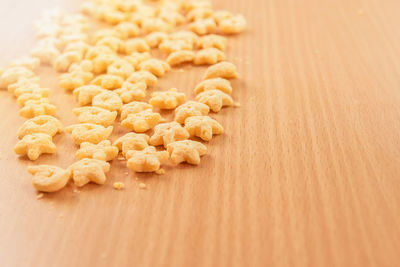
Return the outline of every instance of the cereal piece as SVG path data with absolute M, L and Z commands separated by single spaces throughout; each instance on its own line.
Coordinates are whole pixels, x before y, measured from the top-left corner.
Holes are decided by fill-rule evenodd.
M 122 86 L 123 87 L 114 91 L 114 92 L 119 95 L 119 96 L 123 102 L 124 103 L 129 103 L 133 101 L 138 101 L 143 100 L 146 94 L 146 84 L 143 82 L 136 83 L 124 82 Z
M 193 9 L 189 12 L 186 14 L 186 18 L 191 22 L 200 19 L 206 19 L 212 16 L 213 12 L 214 11 L 210 8 L 197 8 Z
M 142 29 L 143 29 L 145 33 L 149 33 L 157 31 L 158 32 L 167 32 L 171 30 L 172 26 L 172 25 L 164 21 L 163 19 L 159 18 L 144 18 L 142 22 Z
M 139 188 L 143 190 L 147 188 L 147 185 L 145 183 L 141 182 L 140 184 L 139 182 Z
M 201 1 L 197 0 L 192 0 L 190 1 L 185 1 L 182 6 L 186 11 L 190 11 L 194 9 L 203 8 L 212 8 L 212 5 L 210 1 L 206 0 Z
M 107 46 L 96 46 L 89 48 L 85 56 L 85 59 L 92 60 L 93 60 L 99 56 L 102 55 L 115 55 L 115 53 L 112 49 Z
M 25 67 L 17 66 L 13 67 L 11 67 L 5 70 L 0 77 L 0 89 L 2 88 L 6 88 L 10 85 L 18 82 L 19 79 L 24 78 L 29 78 L 35 76 L 35 74 L 29 69 Z
M 79 105 L 83 106 L 89 104 L 93 103 L 92 102 L 93 97 L 101 93 L 105 92 L 105 91 L 101 86 L 91 85 L 85 85 L 87 86 L 82 86 L 78 88 L 77 88 L 73 91 L 73 95 L 74 95 L 79 104 Z
M 31 86 L 27 86 L 21 87 L 15 89 L 14 94 L 17 97 L 19 97 L 24 94 L 38 94 L 46 98 L 50 95 L 50 89 L 46 88 L 41 88 L 36 84 L 32 84 Z
M 122 119 L 121 125 L 126 128 L 132 130 L 136 132 L 145 132 L 153 127 L 160 122 L 161 118 L 161 116 L 159 113 L 155 113 L 150 110 L 144 110 L 146 111 L 137 112 L 139 113 L 129 114 L 123 121 Z
M 111 90 L 115 89 L 120 88 L 123 82 L 123 78 L 120 77 L 120 76 L 108 74 L 104 74 L 97 77 L 91 82 L 91 84 L 100 86 L 104 88 L 105 89 Z
M 90 72 L 76 71 L 72 71 L 74 72 L 62 74 L 60 78 L 59 85 L 62 88 L 67 91 L 71 91 L 77 88 L 85 85 L 90 81 L 93 79 L 93 74 Z
M 183 63 L 188 63 L 193 61 L 195 57 L 195 53 L 193 51 L 189 51 L 181 50 L 182 51 L 177 51 L 170 54 L 167 59 L 167 63 L 171 66 L 179 65 Z
M 91 158 L 106 161 L 110 161 L 117 157 L 119 151 L 117 147 L 112 145 L 110 140 L 103 140 L 97 144 L 93 144 L 88 142 L 84 142 L 80 144 L 80 148 L 76 153 L 76 157 L 79 159 L 87 158 Z
M 107 36 L 100 39 L 96 42 L 96 46 L 106 46 L 108 47 L 115 52 L 123 52 L 125 47 L 125 45 L 122 40 L 114 36 Z
M 168 35 L 164 32 L 153 32 L 149 34 L 145 37 L 145 39 L 148 45 L 152 48 L 158 47 L 164 40 L 168 39 Z
M 137 70 L 139 66 L 140 63 L 153 57 L 151 55 L 149 52 L 138 53 L 140 52 L 135 52 L 130 55 L 125 57 L 124 56 L 124 60 L 128 61 L 132 66 L 135 70 Z
M 17 134 L 19 139 L 23 138 L 26 135 L 37 133 L 43 133 L 52 136 L 56 135 L 57 133 L 61 133 L 63 129 L 63 126 L 59 120 L 49 115 L 41 115 L 28 120 L 24 122 L 20 128 L 18 130 Z
M 163 52 L 167 54 L 171 54 L 171 53 L 183 50 L 191 50 L 193 49 L 193 45 L 189 42 L 186 40 L 164 40 L 159 46 L 158 48 Z
M 70 170 L 65 170 L 59 167 L 50 165 L 41 165 L 37 166 L 28 166 L 28 172 L 33 175 L 32 183 L 36 190 L 43 192 L 55 192 L 65 187 L 68 182 L 70 178 L 71 174 Z
M 155 171 L 155 173 L 159 175 L 164 175 L 165 173 L 165 169 L 161 168 Z
M 233 104 L 233 99 L 227 94 L 219 90 L 209 90 L 199 94 L 196 96 L 196 100 L 201 103 L 208 105 L 213 112 L 219 112 L 223 106 L 232 106 Z
M 136 71 L 131 76 L 130 75 L 126 81 L 133 83 L 143 82 L 146 83 L 147 86 L 151 86 L 156 84 L 158 79 L 157 78 L 155 75 L 148 71 Z
M 73 72 L 92 72 L 93 70 L 93 62 L 90 60 L 83 60 L 78 63 L 76 63 L 72 64 L 68 70 L 68 72 L 72 73 Z
M 103 54 L 93 59 L 93 73 L 96 74 L 101 74 L 106 72 L 109 66 L 113 64 L 114 62 L 118 60 L 118 58 L 116 55 L 112 54 Z
M 218 24 L 223 20 L 232 18 L 233 16 L 234 15 L 230 12 L 225 10 L 218 10 L 220 11 L 215 11 L 213 14 L 213 16 L 215 20 L 217 23 Z
M 186 42 L 190 44 L 192 47 L 198 43 L 199 37 L 198 35 L 191 31 L 185 30 L 181 30 L 170 34 L 169 38 L 172 40 L 181 40 Z
M 157 16 L 169 24 L 175 27 L 178 25 L 182 24 L 185 20 L 185 17 L 178 12 L 172 10 L 167 8 L 164 9 L 162 9 Z
M 90 182 L 93 182 L 97 184 L 104 184 L 106 180 L 106 176 L 105 173 L 109 171 L 110 167 L 109 163 L 101 160 L 85 158 L 74 163 L 69 167 L 73 181 L 76 186 L 81 187 L 85 185 Z
M 115 31 L 119 33 L 122 38 L 125 39 L 138 36 L 140 33 L 140 29 L 135 23 L 129 22 L 121 22 L 121 23 L 114 27 Z
M 17 103 L 22 107 L 26 105 L 24 104 L 28 101 L 33 100 L 39 100 L 43 98 L 47 98 L 48 97 L 44 97 L 42 94 L 38 93 L 27 93 L 20 95 L 17 99 Z
M 93 97 L 92 101 L 92 105 L 96 107 L 100 107 L 111 111 L 116 111 L 120 109 L 122 107 L 123 103 L 119 95 L 114 92 L 110 91 L 105 91 Z
M 244 31 L 246 27 L 246 21 L 243 15 L 235 15 L 234 17 L 222 19 L 218 24 L 218 26 L 219 30 L 225 34 L 236 34 Z
M 73 51 L 69 51 L 71 52 L 66 52 L 60 55 L 55 59 L 54 64 L 54 68 L 59 72 L 66 72 L 72 64 L 78 62 L 82 60 L 82 56 L 79 52 Z
M 225 54 L 221 51 L 215 48 L 206 48 L 197 52 L 193 62 L 194 62 L 195 65 L 199 65 L 206 64 L 210 65 L 215 64 L 225 59 Z
M 139 52 L 139 53 L 143 52 L 147 52 L 151 49 L 150 48 L 146 41 L 142 38 L 132 38 L 125 43 L 125 48 L 124 52 L 127 54 L 131 54 L 135 52 Z
M 56 145 L 52 141 L 52 136 L 42 133 L 34 133 L 26 135 L 16 144 L 14 148 L 14 152 L 19 155 L 27 155 L 30 160 L 34 160 L 38 159 L 41 154 L 47 153 L 52 154 L 56 153 Z
M 98 124 L 103 126 L 106 127 L 113 124 L 117 116 L 117 111 L 111 111 L 99 107 L 95 107 L 91 106 L 92 107 L 84 107 L 76 108 L 72 110 L 73 112 L 77 117 L 79 123 L 89 123 Z
M 127 163 L 127 167 L 132 170 L 138 172 L 153 172 L 159 169 L 162 163 L 168 160 L 169 156 L 168 151 L 156 151 L 155 147 L 149 146 L 140 151 L 136 150 L 129 150 L 126 154 L 127 159 L 128 159 Z
M 115 182 L 113 185 L 114 189 L 119 190 L 121 190 L 125 188 L 125 187 L 124 183 L 120 182 Z
M 106 23 L 114 25 L 122 22 L 126 20 L 127 19 L 127 15 L 124 13 L 117 10 L 114 10 L 110 8 L 103 14 L 103 19 Z
M 214 34 L 210 34 L 202 37 L 200 39 L 198 43 L 199 48 L 214 48 L 224 51 L 226 48 L 227 39 L 225 37 L 218 35 Z
M 214 78 L 206 80 L 205 80 L 199 83 L 194 90 L 196 94 L 198 94 L 205 91 L 214 90 L 219 90 L 227 94 L 231 94 L 232 92 L 232 87 L 229 81 L 225 79 L 221 78 Z
M 40 77 L 34 76 L 33 77 L 27 78 L 23 77 L 19 78 L 17 82 L 12 84 L 9 84 L 8 87 L 8 92 L 13 93 L 14 93 L 17 88 L 25 89 L 24 88 L 28 87 L 28 88 L 35 85 L 39 85 L 40 79 Z M 0 72 L 0 76 L 1 78 L 1 74 Z
M 236 66 L 232 63 L 224 61 L 211 66 L 207 69 L 205 74 L 203 78 L 204 80 L 214 78 L 219 78 L 217 77 L 228 79 L 237 78 L 238 74 L 236 70 Z
M 73 42 L 68 44 L 65 48 L 63 52 L 75 52 L 79 53 L 80 57 L 83 58 L 90 47 L 87 43 L 80 41 L 76 41 L 78 42 Z
M 88 37 L 86 34 L 82 33 L 78 33 L 70 32 L 71 33 L 64 34 L 59 37 L 60 43 L 64 46 L 68 45 L 69 43 L 78 42 L 86 42 L 88 41 Z
M 205 19 L 199 19 L 189 24 L 188 28 L 192 31 L 199 35 L 203 35 L 208 34 L 212 32 L 216 29 L 217 26 L 213 18 L 209 18 Z
M 18 59 L 17 59 L 12 62 L 11 63 L 10 65 L 11 67 L 18 66 L 24 67 L 28 69 L 33 70 L 40 66 L 40 59 L 33 57 L 23 57 Z
M 108 66 L 107 71 L 108 74 L 119 76 L 125 79 L 131 75 L 134 71 L 135 70 L 133 66 L 127 61 L 122 59 L 114 61 L 111 65 Z
M 188 101 L 175 109 L 175 119 L 173 119 L 179 123 L 183 124 L 186 118 L 193 116 L 197 116 L 206 115 L 209 113 L 209 107 L 206 105 L 198 102 L 192 101 Z
M 200 157 L 206 154 L 207 150 L 206 146 L 199 142 L 191 140 L 185 140 L 181 141 L 177 141 L 167 145 L 167 150 L 170 155 L 171 160 L 173 164 L 178 164 L 184 162 L 186 162 L 190 164 L 197 165 L 200 163 Z
M 119 31 L 115 28 L 110 28 L 112 29 L 106 28 L 108 29 L 103 29 L 97 30 L 94 34 L 92 38 L 93 43 L 97 43 L 100 40 L 106 37 L 115 37 L 121 39 L 127 39 L 125 38 L 124 38 L 122 32 Z M 123 23 L 125 23 L 124 21 Z M 116 27 L 118 27 L 117 25 Z
M 173 122 L 163 123 L 156 125 L 154 129 L 154 133 L 152 137 L 150 139 L 150 144 L 154 146 L 164 145 L 166 148 L 168 144 L 177 141 L 185 140 L 189 138 L 189 132 L 178 123 L 174 121 Z
M 134 101 L 130 103 L 123 105 L 121 109 L 121 117 L 120 115 L 121 120 L 123 120 L 130 114 L 132 114 L 140 112 L 145 110 L 149 110 L 151 111 L 153 107 L 149 104 L 144 102 L 140 102 Z
M 79 124 L 71 125 L 65 128 L 65 131 L 71 134 L 73 140 L 75 144 L 79 145 L 84 142 L 89 142 L 95 144 L 96 144 L 108 138 L 112 132 L 114 126 L 110 126 L 106 127 L 100 125 L 89 123 L 81 123 L 83 124 Z
M 208 116 L 192 116 L 194 117 L 190 117 L 185 120 L 185 128 L 190 134 L 190 136 L 195 136 L 199 137 L 203 140 L 206 141 L 210 141 L 212 138 L 213 134 L 222 134 L 223 132 L 223 127 L 215 120 Z
M 24 107 L 20 109 L 20 113 L 19 111 L 20 116 L 27 118 L 31 118 L 42 115 L 52 115 L 56 113 L 56 107 L 48 102 L 48 99 L 42 99 L 38 100 L 30 100 L 26 102 Z
M 38 58 L 42 64 L 53 64 L 54 60 L 60 55 L 60 51 L 55 46 L 51 45 L 38 45 L 32 50 L 31 51 L 31 56 L 35 58 Z
M 153 92 L 152 97 L 149 101 L 149 102 L 152 106 L 157 107 L 161 109 L 174 109 L 178 106 L 185 102 L 186 98 L 185 94 L 181 92 L 180 92 L 175 88 L 171 88 L 170 90 L 166 91 L 161 91 Z
M 148 59 L 150 60 L 143 61 L 139 66 L 140 70 L 143 71 L 148 71 L 158 77 L 160 77 L 164 75 L 166 71 L 170 70 L 170 66 L 164 61 L 157 59 Z
M 133 150 L 142 150 L 149 146 L 149 141 L 150 139 L 148 135 L 144 134 L 139 134 L 131 132 L 130 132 L 118 138 L 113 144 L 115 146 L 125 155 L 128 151 Z

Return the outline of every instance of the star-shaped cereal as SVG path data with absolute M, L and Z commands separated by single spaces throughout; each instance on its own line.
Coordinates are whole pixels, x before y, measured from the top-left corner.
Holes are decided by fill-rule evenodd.
M 124 103 L 129 103 L 133 101 L 139 101 L 143 99 L 145 97 L 147 85 L 143 82 L 133 83 L 128 82 L 124 82 L 122 86 L 122 88 L 116 90 L 113 92 L 117 93 L 123 102 Z
M 68 182 L 70 178 L 71 174 L 70 170 L 65 170 L 59 167 L 50 165 L 39 165 L 37 166 L 28 166 L 28 172 L 33 175 L 32 183 L 36 190 L 43 192 L 54 192 L 59 190 L 65 187 Z
M 196 96 L 196 100 L 201 103 L 208 105 L 213 112 L 219 112 L 223 106 L 231 106 L 233 103 L 233 99 L 227 94 L 219 90 L 210 90 L 201 93 Z
M 147 52 L 151 49 L 145 40 L 146 39 L 140 38 L 133 38 L 125 42 L 125 51 L 123 51 L 127 54 L 131 54 L 135 52 L 140 52 L 138 53 Z
M 216 24 L 213 18 L 209 18 L 205 19 L 198 19 L 188 25 L 189 29 L 199 35 L 203 35 L 208 34 L 214 31 L 215 30 L 217 25 Z
M 132 170 L 138 172 L 153 172 L 159 170 L 162 163 L 168 160 L 169 156 L 168 151 L 156 151 L 155 147 L 149 146 L 140 151 L 136 150 L 129 150 L 126 154 L 127 159 L 128 159 L 127 163 L 127 167 Z
M 160 77 L 164 75 L 166 71 L 170 71 L 170 67 L 168 63 L 164 61 L 158 59 L 152 58 L 154 59 L 149 59 L 140 63 L 139 67 L 141 71 L 147 71 L 153 74 L 158 77 Z
M 109 111 L 109 110 L 98 107 L 88 106 L 89 107 L 84 107 L 76 108 L 72 110 L 75 115 L 77 116 L 79 123 L 89 123 L 98 124 L 103 126 L 106 127 L 113 124 L 117 116 L 117 111 Z
M 41 154 L 45 153 L 54 154 L 56 151 L 56 145 L 52 141 L 52 137 L 49 135 L 41 133 L 30 134 L 26 135 L 16 144 L 14 148 L 14 152 L 19 155 L 27 155 L 30 160 L 36 160 Z
M 20 109 L 20 113 L 19 111 L 20 116 L 27 118 L 31 118 L 42 115 L 52 115 L 56 113 L 56 106 L 53 105 L 49 103 L 48 99 L 43 98 L 39 100 L 30 100 L 26 102 L 24 107 Z
M 75 144 L 79 145 L 84 142 L 89 142 L 95 144 L 96 144 L 108 138 L 112 132 L 114 126 L 110 126 L 106 127 L 100 125 L 89 123 L 83 123 L 81 124 L 77 124 L 71 125 L 65 128 L 65 131 L 71 134 L 73 140 Z
M 205 48 L 197 52 L 193 62 L 194 62 L 195 65 L 204 65 L 202 64 L 210 65 L 215 64 L 225 59 L 225 53 L 215 48 Z
M 115 61 L 110 65 L 109 65 L 107 69 L 107 73 L 110 74 L 120 76 L 124 78 L 125 79 L 131 75 L 134 71 L 135 70 L 131 63 L 129 61 L 122 59 L 120 59 Z
M 93 182 L 97 184 L 104 184 L 106 180 L 106 176 L 105 173 L 109 171 L 110 167 L 109 163 L 102 160 L 92 159 L 85 158 L 74 163 L 69 167 L 73 181 L 76 186 L 81 187 L 85 185 L 90 182 Z
M 92 102 L 92 106 L 103 108 L 112 111 L 118 111 L 122 107 L 123 103 L 121 99 L 118 94 L 112 91 L 105 91 L 93 97 Z
M 136 132 L 145 132 L 153 127 L 160 122 L 162 118 L 160 114 L 158 113 L 153 112 L 150 110 L 147 110 L 136 113 L 130 114 L 123 121 L 122 119 L 121 125 L 126 128 L 132 130 Z
M 195 136 L 199 137 L 205 141 L 210 141 L 212 138 L 213 134 L 222 134 L 223 132 L 223 126 L 216 121 L 208 116 L 192 116 L 194 117 L 190 117 L 185 120 L 185 128 L 190 134 L 190 136 Z
M 130 75 L 126 81 L 132 83 L 144 82 L 147 86 L 151 86 L 156 84 L 158 79 L 155 75 L 148 71 L 136 71 L 131 76 Z
M 174 121 L 173 122 L 163 123 L 156 125 L 154 129 L 154 133 L 152 137 L 150 139 L 150 144 L 154 146 L 164 145 L 165 148 L 169 143 L 171 143 L 177 141 L 185 140 L 189 138 L 189 132 L 178 123 Z
M 71 72 L 62 74 L 60 77 L 59 86 L 65 90 L 67 91 L 71 91 L 77 88 L 85 85 L 90 82 L 93 78 L 94 75 L 90 72 L 79 71 L 77 70 Z
M 121 115 L 120 117 L 121 121 L 125 119 L 129 114 L 132 114 L 140 112 L 146 110 L 152 110 L 153 106 L 145 102 L 141 102 L 133 101 L 133 102 L 123 105 L 121 109 Z
M 220 31 L 225 34 L 236 34 L 241 32 L 245 30 L 247 24 L 245 18 L 241 15 L 236 15 L 229 18 L 227 18 L 220 21 L 218 26 Z
M 73 92 L 73 94 L 80 105 L 83 106 L 89 104 L 93 103 L 92 102 L 93 97 L 97 95 L 106 91 L 106 90 L 101 87 L 102 86 L 90 85 L 86 85 L 75 89 Z
M 72 64 L 76 63 L 82 60 L 82 54 L 76 51 L 68 51 L 70 52 L 65 52 L 57 57 L 54 62 L 53 65 L 54 68 L 59 72 L 66 72 Z
M 205 104 L 194 101 L 188 101 L 175 109 L 175 116 L 174 120 L 178 122 L 179 123 L 183 124 L 185 120 L 187 117 L 196 116 L 207 115 L 209 112 L 209 107 Z
M 175 88 L 171 88 L 170 90 L 166 91 L 159 91 L 152 93 L 152 97 L 149 101 L 149 102 L 152 106 L 157 107 L 161 109 L 173 109 L 185 102 L 186 98 L 185 94 L 181 92 L 180 92 Z
M 144 37 L 147 43 L 151 48 L 155 48 L 159 46 L 159 44 L 163 42 L 164 40 L 168 39 L 168 34 L 164 32 L 153 32 Z
M 159 46 L 158 48 L 163 52 L 167 54 L 170 54 L 174 52 L 186 50 L 192 50 L 194 45 L 186 40 L 164 40 Z
M 123 52 L 124 48 L 124 44 L 122 40 L 114 36 L 106 36 L 100 39 L 96 42 L 96 46 L 106 46 L 108 47 L 115 52 Z
M 179 65 L 185 63 L 189 63 L 193 61 L 195 57 L 195 53 L 193 51 L 181 50 L 179 51 L 177 51 L 170 54 L 167 59 L 167 63 L 171 66 Z
M 30 78 L 35 76 L 35 74 L 29 69 L 25 67 L 19 66 L 14 66 L 16 67 L 11 67 L 7 69 L 1 74 L 0 79 L 0 89 L 2 88 L 6 88 L 10 85 L 16 83 L 21 78 Z
M 193 46 L 197 45 L 198 39 L 199 39 L 198 35 L 191 31 L 187 30 L 182 30 L 171 33 L 169 36 L 170 40 L 182 40 L 192 45 Z
M 225 62 L 220 62 L 216 64 L 211 66 L 207 69 L 205 74 L 203 78 L 204 80 L 214 78 L 219 78 L 217 77 L 228 79 L 238 78 L 238 74 L 236 70 L 236 66 L 232 63 L 224 61 Z
M 225 79 L 221 78 L 211 78 L 213 79 L 204 80 L 198 84 L 194 90 L 196 94 L 198 94 L 204 91 L 215 90 L 219 90 L 225 93 L 230 95 L 232 92 L 232 87 L 229 81 Z
M 107 140 L 103 140 L 97 144 L 93 144 L 88 142 L 84 142 L 80 144 L 80 148 L 76 153 L 76 157 L 79 159 L 87 158 L 91 158 L 106 161 L 110 161 L 114 159 L 118 154 L 119 151 L 117 147 L 113 145 L 111 145 L 111 141 Z
M 169 152 L 171 160 L 174 164 L 178 164 L 182 162 L 186 162 L 190 164 L 197 165 L 200 163 L 200 156 L 206 154 L 207 150 L 206 146 L 199 142 L 191 140 L 185 140 L 181 141 L 177 141 L 167 145 L 167 151 Z
M 125 155 L 129 150 L 142 150 L 147 147 L 149 146 L 149 141 L 150 139 L 148 135 L 144 134 L 139 134 L 131 132 L 130 132 L 118 138 L 113 144 L 115 146 Z
M 119 59 L 116 54 L 102 54 L 93 59 L 93 71 L 91 71 L 95 74 L 102 74 L 106 72 L 109 66 Z M 123 82 L 118 78 L 119 76 L 109 74 L 106 76 L 102 75 L 98 76 L 100 78 L 99 79 L 95 81 L 96 85 L 107 86 L 118 88 L 118 83 Z M 108 89 L 114 89 L 112 88 L 105 88 Z
M 149 59 L 152 58 L 151 54 L 148 52 L 138 53 L 140 52 L 135 52 L 129 55 L 124 57 L 124 60 L 128 61 L 132 66 L 134 69 L 138 69 L 139 64 L 144 61 Z
M 53 136 L 57 134 L 62 132 L 63 127 L 60 121 L 57 119 L 49 115 L 42 115 L 35 117 L 24 122 L 17 132 L 18 138 L 22 138 L 26 135 L 36 133 L 44 133 Z
M 32 100 L 39 100 L 44 98 L 44 99 L 48 98 L 40 94 L 36 93 L 25 93 L 27 94 L 20 95 L 17 99 L 17 101 L 18 105 L 22 107 L 25 106 L 25 103 Z
M 208 34 L 210 35 L 206 35 L 200 38 L 199 43 L 198 41 L 199 48 L 216 48 L 222 51 L 224 51 L 226 48 L 227 39 L 224 37 L 219 35 L 213 34 Z
M 31 70 L 33 70 L 37 68 L 40 64 L 40 59 L 32 57 L 23 57 L 18 59 L 17 59 L 12 62 L 11 62 L 10 66 L 14 67 L 15 66 L 19 66 L 27 68 Z
M 116 75 L 106 74 L 102 74 L 104 75 L 97 76 L 91 83 L 92 85 L 96 85 L 100 86 L 105 89 L 112 90 L 116 89 L 121 87 L 123 82 L 124 81 L 122 77 Z
M 29 88 L 30 87 L 36 85 L 38 86 L 40 81 L 40 77 L 34 76 L 27 78 L 23 77 L 19 78 L 17 82 L 12 84 L 9 84 L 8 86 L 8 90 L 10 93 L 14 93 L 17 88 L 19 89 L 23 89 L 27 87 Z M 0 75 L 1 77 L 1 73 Z
M 40 85 L 34 84 L 33 84 L 29 86 L 20 87 L 15 89 L 14 91 L 14 95 L 17 97 L 19 97 L 24 94 L 38 94 L 44 97 L 48 97 L 50 94 L 50 89 L 46 88 L 42 88 L 38 86 Z

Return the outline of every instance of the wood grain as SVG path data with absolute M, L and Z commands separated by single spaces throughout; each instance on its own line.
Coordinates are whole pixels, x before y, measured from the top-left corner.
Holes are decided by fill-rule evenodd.
M 303 1 L 281 0 L 218 0 L 214 6 L 245 14 L 250 28 L 245 34 L 230 38 L 228 56 L 238 67 L 242 78 L 233 82 L 234 97 L 243 107 L 225 109 L 215 117 L 224 125 L 227 133 L 210 141 L 208 156 L 204 157 L 199 167 L 182 166 L 169 168 L 164 176 L 137 175 L 127 171 L 123 162 L 114 162 L 106 186 L 88 185 L 75 194 L 70 187 L 56 194 L 48 194 L 37 201 L 25 167 L 32 163 L 13 154 L 12 149 L 17 140 L 15 133 L 22 122 L 15 100 L 8 92 L 0 92 L 1 130 L 0 157 L 0 258 L 3 266 L 400 266 L 400 148 L 399 144 L 400 120 L 400 2 L 395 0 L 309 0 Z M 31 23 L 45 9 L 57 5 L 76 11 L 80 1 L 53 0 L 21 1 L 3 0 L 0 5 L 1 66 L 17 56 L 26 54 L 35 42 Z M 52 98 L 59 108 L 58 115 L 65 125 L 76 122 L 70 110 L 75 106 L 73 98 L 58 88 L 56 73 L 46 68 L 41 68 L 42 84 L 55 89 Z M 187 67 L 184 73 L 173 71 L 162 80 L 159 87 L 177 86 L 193 97 L 192 90 L 205 69 Z M 57 156 L 43 156 L 37 163 L 52 163 L 66 166 L 73 162 L 76 148 L 66 134 L 54 138 L 59 148 Z M 123 192 L 112 190 L 112 183 L 116 181 L 123 181 L 127 188 Z M 139 180 L 149 185 L 147 190 L 138 189 Z M 123 131 L 118 128 L 113 139 Z

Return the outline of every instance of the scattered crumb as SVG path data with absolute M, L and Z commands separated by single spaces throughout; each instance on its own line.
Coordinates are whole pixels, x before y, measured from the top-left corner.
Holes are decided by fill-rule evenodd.
M 165 174 L 165 170 L 162 168 L 159 169 L 154 172 L 159 175 L 161 175 Z
M 238 102 L 236 102 L 232 105 L 237 108 L 242 106 L 241 105 L 239 102 Z
M 120 182 L 115 182 L 113 185 L 114 189 L 119 190 L 121 190 L 125 188 L 125 187 L 124 183 Z
M 80 191 L 76 188 L 74 188 L 73 193 L 80 193 Z
M 117 159 L 121 161 L 125 160 L 125 158 L 123 157 L 118 157 Z
M 36 198 L 39 199 L 43 198 L 44 194 L 42 193 L 38 193 L 40 194 L 37 194 Z
M 185 70 L 181 68 L 182 69 L 178 69 L 178 72 L 182 72 L 181 73 L 185 71 Z
M 146 184 L 141 182 L 140 184 L 139 182 L 139 188 L 142 189 L 146 189 L 147 187 L 147 185 Z

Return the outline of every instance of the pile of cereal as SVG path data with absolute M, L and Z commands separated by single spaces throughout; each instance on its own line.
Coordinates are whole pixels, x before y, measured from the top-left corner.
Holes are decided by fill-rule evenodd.
M 110 162 L 120 154 L 126 159 L 127 167 L 136 172 L 153 172 L 163 175 L 162 165 L 169 161 L 173 164 L 187 163 L 197 165 L 207 149 L 203 143 L 188 139 L 194 136 L 209 142 L 214 135 L 223 134 L 223 126 L 209 116 L 209 112 L 219 112 L 224 106 L 236 106 L 231 96 L 232 88 L 229 80 L 238 77 L 235 65 L 226 60 L 225 51 L 227 44 L 226 36 L 244 31 L 247 23 L 242 15 L 214 9 L 208 0 L 191 0 L 148 1 L 137 0 L 92 0 L 82 4 L 81 14 L 66 14 L 58 9 L 45 12 L 35 26 L 38 41 L 28 57 L 23 57 L 12 62 L 8 68 L 0 71 L 0 88 L 4 88 L 15 95 L 21 108 L 20 115 L 27 118 L 16 134 L 20 140 L 13 150 L 19 155 L 25 155 L 34 162 L 42 153 L 55 153 L 57 149 L 51 137 L 65 131 L 79 147 L 76 153 L 77 161 L 67 168 L 48 165 L 31 166 L 27 169 L 33 176 L 33 185 L 38 191 L 53 192 L 62 189 L 71 179 L 76 186 L 80 187 L 90 182 L 104 184 L 106 180 L 106 174 L 110 169 Z M 39 78 L 34 71 L 41 64 L 51 66 L 60 73 L 59 86 L 74 95 L 79 107 L 72 110 L 79 123 L 65 127 L 55 116 L 56 108 L 49 100 L 50 89 L 41 87 Z M 154 92 L 148 102 L 144 102 L 147 88 L 155 85 L 160 77 L 166 76 L 171 69 L 182 64 L 209 65 L 201 81 L 194 90 L 196 98 L 189 101 L 184 93 L 175 88 Z M 113 144 L 109 139 L 118 116 L 121 126 L 132 132 L 119 137 Z M 174 121 L 165 121 L 159 113 L 154 111 L 154 107 L 164 110 L 175 110 Z M 89 17 L 107 25 L 89 34 Z M 155 48 L 165 55 L 165 61 L 154 57 L 151 53 Z M 121 189 L 125 186 L 119 182 L 114 184 L 115 189 Z M 152 136 L 146 134 L 150 129 L 154 132 Z

